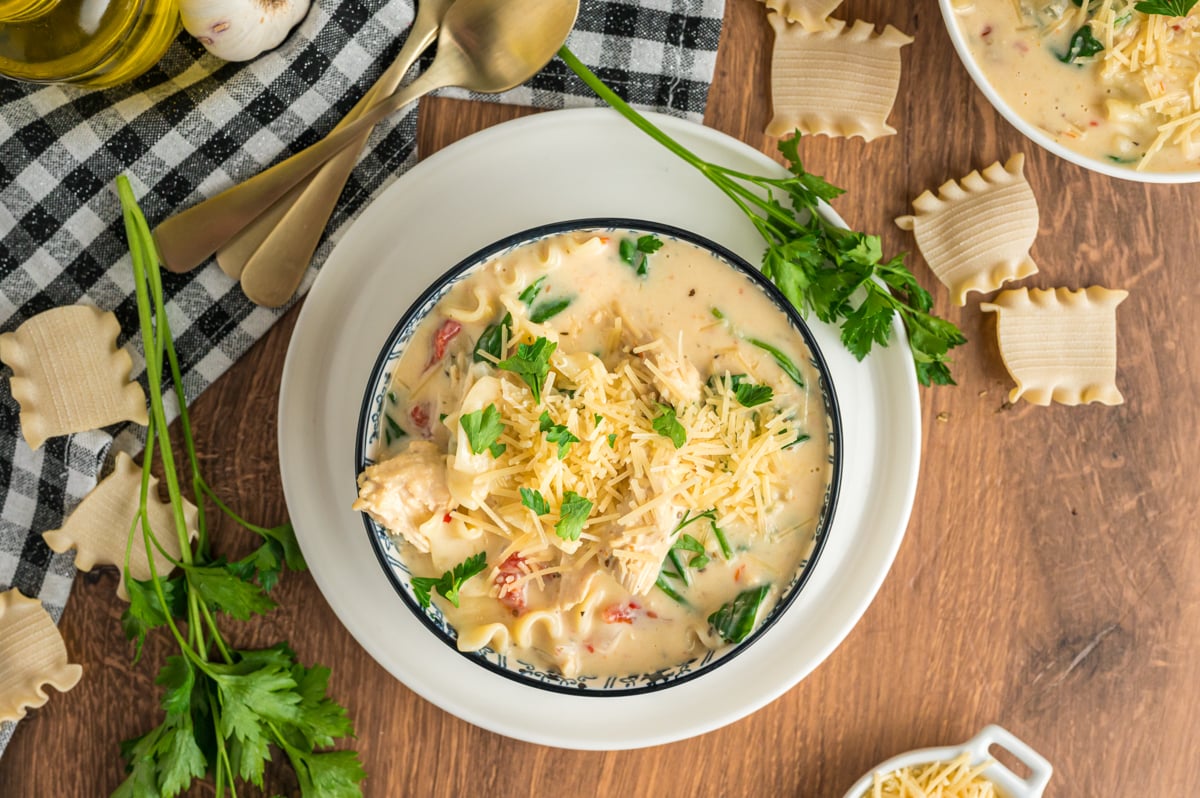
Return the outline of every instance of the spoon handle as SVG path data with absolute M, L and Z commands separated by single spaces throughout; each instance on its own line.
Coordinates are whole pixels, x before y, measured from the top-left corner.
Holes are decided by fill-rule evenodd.
M 243 287 L 257 304 L 274 307 L 287 301 L 297 286 L 325 228 L 327 222 L 369 136 L 368 132 L 320 168 L 318 172 L 296 187 L 227 242 L 221 242 L 216 257 L 220 268 L 232 278 L 245 280 Z M 416 60 L 434 42 L 443 17 L 452 0 L 421 0 L 404 45 L 392 63 L 333 130 L 338 131 L 358 118 L 375 103 L 393 93 Z M 280 267 L 296 264 L 297 275 L 286 295 L 275 299 L 266 293 L 270 286 L 280 281 L 288 282 L 286 275 L 273 276 L 260 273 L 261 265 L 278 263 Z M 255 264 L 248 277 L 243 275 L 250 264 Z
M 409 85 L 369 109 L 357 120 L 330 134 L 315 144 L 247 180 L 169 218 L 157 226 L 154 235 L 161 260 L 168 270 L 179 273 L 189 271 L 202 263 L 215 252 L 220 243 L 228 240 L 244 227 L 247 221 L 258 216 L 329 159 L 350 145 L 382 119 L 429 92 L 453 83 L 456 77 L 454 66 L 441 66 L 436 59 L 429 69 Z

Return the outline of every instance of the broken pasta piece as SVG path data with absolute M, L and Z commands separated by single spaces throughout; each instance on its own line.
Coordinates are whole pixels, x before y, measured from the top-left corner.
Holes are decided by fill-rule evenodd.
M 117 454 L 114 471 L 94 488 L 70 515 L 61 529 L 44 532 L 43 536 L 49 548 L 60 553 L 72 548 L 77 548 L 75 566 L 88 572 L 97 564 L 110 564 L 122 569 L 117 591 L 118 597 L 128 600 L 123 568 L 128 537 L 138 510 L 141 488 L 142 469 L 124 452 Z M 157 489 L 157 480 L 151 477 L 147 501 L 147 513 L 150 525 L 159 544 L 174 559 L 179 559 L 181 551 L 171 506 L 161 501 Z M 140 581 L 149 580 L 151 573 L 146 555 L 145 539 L 140 524 L 134 532 L 129 562 L 131 576 Z M 185 499 L 185 520 L 190 540 L 196 537 L 197 508 Z M 155 567 L 161 577 L 173 569 L 171 561 L 152 544 Z
M 50 699 L 44 688 L 48 684 L 65 693 L 77 684 L 82 674 L 81 665 L 68 663 L 66 648 L 60 632 L 39 601 L 25 597 L 16 588 L 0 593 L 0 675 L 0 722 L 21 720 L 28 709 L 40 707 Z
M 1011 403 L 1022 397 L 1033 404 L 1048 405 L 1052 401 L 1067 405 L 1097 402 L 1107 405 L 1122 404 L 1123 398 L 1115 384 L 1116 362 L 1115 308 L 1129 295 L 1126 291 L 1095 286 L 1077 291 L 1061 288 L 1044 290 L 1023 288 L 1001 292 L 992 302 L 980 303 L 981 310 L 997 312 L 997 329 L 1000 351 L 1006 367 L 1016 384 L 1009 397 Z
M 120 329 L 115 315 L 90 306 L 77 305 L 50 309 L 27 320 L 14 332 L 0 335 L 0 360 L 12 368 L 11 392 L 19 404 L 22 433 L 31 449 L 38 449 L 47 438 L 95 429 L 121 421 L 148 422 L 146 398 L 139 384 L 129 381 L 132 362 L 129 354 L 115 345 Z
M 860 20 L 847 30 L 845 21 L 831 19 L 826 30 L 814 31 L 790 22 L 778 13 L 770 13 L 767 18 L 776 32 L 771 71 L 773 117 L 766 130 L 768 135 L 783 136 L 797 128 L 801 133 L 850 137 L 859 136 L 868 141 L 897 132 L 886 121 L 896 99 L 901 73 L 900 48 L 912 42 L 912 38 L 889 25 L 878 35 L 873 25 Z
M 1035 197 L 1023 174 L 1024 155 L 1018 152 L 1003 165 L 996 161 L 981 172 L 973 171 L 960 181 L 950 181 L 940 186 L 937 197 L 927 190 L 913 201 L 914 214 L 897 218 L 897 226 L 914 232 L 919 250 L 935 274 L 950 290 L 953 301 L 962 306 L 969 291 L 989 293 L 1010 280 L 1022 279 L 1037 272 L 1038 268 L 1030 256 L 1030 249 L 1037 235 L 1039 216 Z
M 780 14 L 790 22 L 800 23 L 806 29 L 815 31 L 826 30 L 831 28 L 830 14 L 841 4 L 842 0 L 762 0 L 767 8 Z

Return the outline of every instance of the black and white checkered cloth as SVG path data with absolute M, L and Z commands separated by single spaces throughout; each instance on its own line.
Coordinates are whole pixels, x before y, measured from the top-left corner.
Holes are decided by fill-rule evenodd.
M 244 65 L 219 62 L 186 35 L 173 45 L 159 66 L 128 85 L 102 92 L 23 84 L 0 78 L 0 332 L 12 331 L 28 318 L 52 307 L 81 303 L 115 311 L 138 374 L 143 372 L 131 268 L 113 180 L 121 172 L 129 174 L 151 225 L 256 173 L 266 166 L 317 141 L 341 119 L 398 51 L 413 16 L 413 0 L 317 0 L 306 19 L 280 48 Z M 10 368 L 2 368 L 0 378 L 0 591 L 13 587 L 40 599 L 56 620 L 62 615 L 74 574 L 73 553 L 53 554 L 40 534 L 56 527 L 95 484 L 110 449 L 140 450 L 137 430 L 116 428 L 55 438 L 32 452 L 19 433 L 19 409 L 9 389 Z M 612 87 L 636 105 L 701 120 L 714 67 L 725 0 L 585 0 L 568 46 Z M 195 397 L 216 379 L 276 321 L 282 312 L 256 307 L 212 262 L 188 275 L 164 275 L 170 319 L 189 397 Z M 415 161 L 416 107 L 379 125 L 347 186 L 300 291 L 307 290 L 319 266 L 363 207 Z M 596 104 L 590 92 L 557 58 L 527 85 L 490 99 L 547 108 Z M 0 753 L 10 739 L 14 724 L 0 725 Z

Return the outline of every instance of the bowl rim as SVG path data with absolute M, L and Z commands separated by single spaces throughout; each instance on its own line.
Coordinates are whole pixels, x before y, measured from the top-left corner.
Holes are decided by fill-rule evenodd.
M 707 237 L 676 226 L 647 220 L 615 216 L 598 216 L 545 223 L 508 235 L 471 253 L 432 281 L 405 310 L 382 344 L 367 379 L 355 429 L 354 480 L 367 464 L 366 433 L 376 386 L 402 334 L 434 305 L 430 303 L 463 275 L 502 252 L 552 235 L 588 229 L 625 229 L 659 234 L 679 239 L 706 250 L 755 283 L 786 316 L 807 347 L 811 362 L 817 372 L 828 420 L 830 477 L 812 551 L 790 588 L 747 639 L 672 667 L 694 665 L 693 669 L 637 687 L 612 689 L 623 677 L 605 677 L 605 687 L 591 687 L 564 677 L 562 681 L 544 681 L 526 676 L 523 672 L 497 664 L 475 651 L 460 651 L 455 643 L 413 599 L 392 566 L 378 538 L 377 529 L 387 532 L 364 512 L 359 512 L 368 541 L 384 575 L 407 609 L 443 644 L 473 663 L 518 684 L 560 694 L 601 697 L 627 697 L 655 692 L 702 677 L 752 647 L 790 607 L 812 576 L 832 528 L 838 502 L 843 468 L 843 433 L 840 407 L 827 363 L 803 316 L 778 288 L 747 260 Z
M 1012 125 L 1027 138 L 1050 153 L 1090 171 L 1127 181 L 1153 184 L 1182 184 L 1200 182 L 1200 169 L 1181 171 L 1139 171 L 1083 155 L 1057 142 L 1044 131 L 1023 118 L 996 90 L 972 54 L 952 4 L 954 0 L 939 0 L 939 5 L 945 26 L 958 56 L 974 82 L 992 106 Z

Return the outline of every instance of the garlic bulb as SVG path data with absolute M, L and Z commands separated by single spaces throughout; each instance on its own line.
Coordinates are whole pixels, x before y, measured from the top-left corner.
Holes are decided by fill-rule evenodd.
M 211 53 L 227 61 L 246 61 L 279 45 L 293 27 L 303 19 L 309 8 L 311 0 L 180 0 L 179 7 L 183 27 L 203 44 Z

